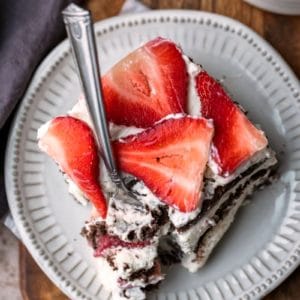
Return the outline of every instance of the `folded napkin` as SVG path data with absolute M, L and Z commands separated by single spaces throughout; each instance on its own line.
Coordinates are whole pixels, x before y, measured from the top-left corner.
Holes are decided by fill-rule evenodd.
M 83 0 L 70 1 L 72 0 L 49 0 L 45 1 L 29 0 L 19 0 L 15 1 L 5 0 L 1 0 L 0 3 L 0 71 L 0 218 L 6 212 L 7 208 L 4 186 L 4 154 L 9 126 L 12 113 L 23 95 L 34 71 L 45 55 L 60 41 L 65 37 L 65 32 L 61 14 L 62 9 L 71 2 L 82 4 Z

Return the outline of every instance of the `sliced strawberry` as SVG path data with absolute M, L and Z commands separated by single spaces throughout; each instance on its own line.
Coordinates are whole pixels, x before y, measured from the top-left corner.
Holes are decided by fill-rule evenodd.
M 157 121 L 169 114 L 184 112 L 186 105 L 188 77 L 185 64 L 181 52 L 173 42 L 162 38 L 156 38 L 130 54 L 123 59 L 118 63 L 102 78 L 104 95 L 108 119 L 116 124 L 123 125 L 134 126 L 143 128 L 150 127 Z
M 213 120 L 215 129 L 215 134 L 213 140 L 213 149 L 212 156 L 219 167 L 219 174 L 223 176 L 227 176 L 231 174 L 240 166 L 256 153 L 266 147 L 268 142 L 263 132 L 257 129 L 248 119 L 245 115 L 230 98 L 219 83 L 218 83 L 203 70 L 196 78 L 197 89 L 201 100 L 201 109 L 203 117 L 208 118 Z
M 210 145 L 213 134 L 213 128 L 209 121 L 201 118 L 182 117 L 182 118 L 164 120 L 153 127 L 136 135 L 127 137 L 121 141 L 114 142 L 114 148 L 119 159 L 119 165 L 122 170 L 133 175 L 144 182 L 153 193 L 163 201 L 169 205 L 173 206 L 184 212 L 194 211 L 200 203 L 203 175 L 207 162 L 210 149 Z
M 95 250 L 94 255 L 95 257 L 102 256 L 104 251 L 107 249 L 110 249 L 119 247 L 131 249 L 136 248 L 143 248 L 149 245 L 150 245 L 150 241 L 136 242 L 126 242 L 119 239 L 118 237 L 114 236 L 106 235 L 102 235 L 98 240 L 98 246 Z
M 99 183 L 99 160 L 96 143 L 91 129 L 83 122 L 72 117 L 57 117 L 51 121 L 46 133 L 39 139 L 39 147 L 56 161 L 60 167 L 68 176 L 82 191 L 86 198 L 90 200 L 99 212 L 102 217 L 106 217 L 107 207 L 106 202 L 101 190 Z

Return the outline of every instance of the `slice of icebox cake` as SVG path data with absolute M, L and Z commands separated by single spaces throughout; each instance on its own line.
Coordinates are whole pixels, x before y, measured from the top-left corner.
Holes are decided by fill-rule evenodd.
M 89 200 L 92 206 L 90 219 L 85 222 L 82 233 L 91 247 L 96 260 L 100 261 L 106 279 L 103 283 L 112 293 L 114 299 L 145 300 L 146 292 L 156 288 L 165 277 L 161 269 L 162 264 L 180 263 L 191 272 L 195 272 L 204 265 L 213 249 L 229 227 L 243 201 L 258 188 L 271 181 L 277 162 L 274 152 L 270 148 L 264 132 L 253 125 L 241 108 L 230 98 L 221 85 L 200 66 L 191 61 L 174 42 L 163 38 L 155 38 L 131 53 L 115 65 L 101 78 L 113 149 L 126 184 L 135 194 L 141 205 L 137 206 L 120 191 L 116 195 L 116 189 L 109 177 L 99 154 L 99 150 L 95 141 L 93 128 L 83 97 L 66 115 L 57 117 L 42 126 L 38 132 L 38 142 L 40 149 L 48 154 L 58 165 L 68 182 L 70 191 L 79 202 Z

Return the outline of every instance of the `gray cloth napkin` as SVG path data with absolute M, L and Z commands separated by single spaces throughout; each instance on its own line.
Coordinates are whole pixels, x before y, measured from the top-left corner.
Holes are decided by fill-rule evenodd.
M 7 206 L 4 183 L 4 154 L 9 127 L 13 112 L 24 93 L 34 71 L 45 55 L 60 41 L 65 37 L 65 31 L 61 15 L 62 9 L 71 2 L 80 3 L 84 1 L 78 0 L 74 1 L 68 0 L 1 0 L 0 3 L 0 218 L 7 212 Z

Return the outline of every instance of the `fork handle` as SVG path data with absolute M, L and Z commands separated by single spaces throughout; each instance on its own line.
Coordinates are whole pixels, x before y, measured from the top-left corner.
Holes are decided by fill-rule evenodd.
M 101 153 L 106 167 L 113 182 L 118 186 L 123 185 L 123 182 L 119 175 L 111 146 L 108 129 L 102 89 L 100 77 L 100 71 L 96 48 L 95 37 L 90 12 L 81 8 L 74 4 L 70 4 L 62 13 L 73 52 L 83 90 L 85 95 L 89 113 L 95 129 L 97 142 L 101 149 Z

